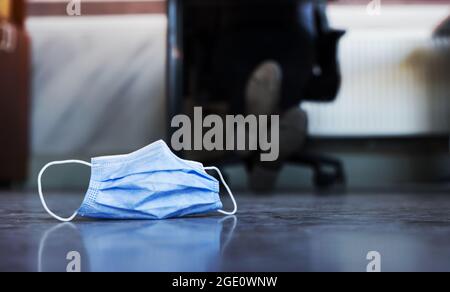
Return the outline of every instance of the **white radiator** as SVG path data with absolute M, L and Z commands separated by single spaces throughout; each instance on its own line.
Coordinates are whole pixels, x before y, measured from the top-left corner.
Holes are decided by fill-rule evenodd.
M 413 29 L 372 28 L 351 30 L 343 39 L 340 46 L 340 56 L 343 79 L 342 89 L 334 103 L 306 103 L 302 106 L 308 111 L 310 119 L 310 132 L 315 136 L 400 136 L 446 134 L 450 134 L 450 39 L 432 39 L 430 29 Z

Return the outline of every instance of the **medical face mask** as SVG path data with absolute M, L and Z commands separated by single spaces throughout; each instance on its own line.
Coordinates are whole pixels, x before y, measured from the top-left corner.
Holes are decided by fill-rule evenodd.
M 58 161 L 50 163 L 43 167 L 38 177 L 38 191 L 43 206 L 47 213 L 58 220 L 65 222 L 71 221 L 78 215 L 89 218 L 108 219 L 165 219 L 204 214 L 216 211 L 225 215 L 234 215 L 237 211 L 237 204 L 231 191 L 217 167 L 205 167 L 200 163 L 181 159 L 172 153 L 164 141 L 158 141 L 142 149 L 127 155 L 93 158 L 91 163 L 77 160 Z M 42 192 L 42 176 L 49 167 L 69 163 L 82 164 L 91 167 L 91 179 L 88 191 L 80 208 L 70 218 L 63 218 L 55 214 L 48 208 Z M 223 206 L 219 196 L 219 182 L 207 173 L 206 169 L 216 171 L 229 194 L 234 205 L 234 210 L 230 212 L 222 210 Z

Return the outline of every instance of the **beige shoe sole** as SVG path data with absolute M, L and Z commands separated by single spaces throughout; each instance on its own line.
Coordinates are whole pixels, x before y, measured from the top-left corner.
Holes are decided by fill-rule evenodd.
M 246 93 L 246 109 L 248 114 L 261 115 L 270 115 L 275 112 L 280 100 L 281 87 L 282 81 L 282 70 L 278 63 L 271 61 L 267 61 L 262 64 L 254 71 L 247 84 Z

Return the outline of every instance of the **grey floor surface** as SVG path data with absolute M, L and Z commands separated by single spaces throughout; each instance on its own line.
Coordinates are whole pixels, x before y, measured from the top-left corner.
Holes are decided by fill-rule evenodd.
M 239 205 L 239 214 L 233 218 L 214 215 L 197 218 L 179 219 L 159 221 L 102 221 L 78 219 L 72 223 L 60 224 L 46 214 L 40 204 L 37 195 L 7 192 L 0 192 L 0 271 L 65 271 L 74 258 L 70 256 L 73 251 L 79 253 L 82 271 L 317 271 L 366 271 L 368 252 L 375 251 L 381 255 L 381 271 L 450 271 L 450 194 L 355 194 L 322 197 L 304 194 L 290 194 L 267 197 L 258 197 L 236 194 Z M 70 215 L 82 201 L 82 194 L 52 193 L 47 196 L 51 208 L 63 215 Z

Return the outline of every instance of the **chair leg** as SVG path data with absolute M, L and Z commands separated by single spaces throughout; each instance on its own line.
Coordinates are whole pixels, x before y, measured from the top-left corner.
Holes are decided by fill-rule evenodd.
M 309 166 L 313 169 L 314 173 L 314 184 L 317 188 L 322 189 L 326 189 L 338 184 L 342 184 L 345 185 L 346 181 L 345 173 L 344 168 L 342 162 L 337 159 L 321 155 L 313 154 L 304 154 L 296 156 L 290 159 L 290 162 Z M 331 169 L 331 172 L 326 169 Z
M 10 189 L 12 185 L 13 184 L 9 181 L 2 181 L 4 180 L 0 181 L 0 189 Z

